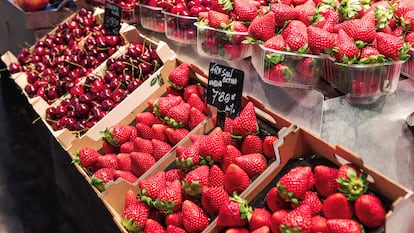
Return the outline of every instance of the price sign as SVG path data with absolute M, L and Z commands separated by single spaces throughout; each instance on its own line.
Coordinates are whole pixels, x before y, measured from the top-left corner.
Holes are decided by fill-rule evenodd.
M 243 88 L 244 72 L 240 70 L 214 63 L 210 63 L 209 68 L 209 74 L 207 90 L 207 103 L 217 107 L 218 111 L 224 113 L 224 116 L 227 112 L 231 118 L 233 118 L 238 115 L 241 110 L 241 100 Z
M 105 6 L 104 19 L 104 27 L 110 34 L 115 35 L 119 35 L 119 31 L 121 27 L 121 20 L 122 8 L 119 6 L 113 3 L 107 1 Z

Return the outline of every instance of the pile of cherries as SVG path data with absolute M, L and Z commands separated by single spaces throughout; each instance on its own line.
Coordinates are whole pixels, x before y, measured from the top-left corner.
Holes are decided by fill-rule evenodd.
M 96 74 L 88 75 L 83 81 L 70 88 L 70 98 L 64 99 L 57 105 L 47 108 L 46 113 L 46 121 L 52 126 L 53 130 L 67 129 L 79 135 L 81 135 L 92 127 L 110 111 L 114 108 L 132 92 L 137 88 L 157 70 L 163 65 L 156 51 L 151 45 L 147 46 L 142 43 L 132 42 L 128 44 L 128 48 L 126 53 L 116 58 L 112 57 L 106 60 L 106 68 L 103 73 L 102 77 Z

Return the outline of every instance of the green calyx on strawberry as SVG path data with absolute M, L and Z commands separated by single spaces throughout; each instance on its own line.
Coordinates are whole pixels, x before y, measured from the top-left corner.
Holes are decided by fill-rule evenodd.
M 393 16 L 393 11 L 391 7 L 386 8 L 386 7 L 379 5 L 377 6 L 376 6 L 374 10 L 376 22 L 376 28 L 378 29 L 382 29 L 386 27 L 389 23 Z
M 253 207 L 249 206 L 248 201 L 244 199 L 239 196 L 238 196 L 236 192 L 234 192 L 232 196 L 231 198 L 230 196 L 230 200 L 234 201 L 238 203 L 239 203 L 240 209 L 240 218 L 243 219 L 247 219 L 249 222 L 252 216 L 252 208 Z
M 149 214 L 149 210 L 148 206 L 144 203 L 136 203 L 126 207 L 122 213 L 122 225 L 128 232 L 135 233 L 142 232 L 143 230 Z
M 343 2 L 342 0 L 338 8 L 338 12 L 340 13 L 340 18 L 341 16 L 342 21 L 352 19 L 356 17 L 359 13 L 361 11 L 363 11 L 363 6 L 360 1 L 361 0 L 344 0 Z
M 115 147 L 118 147 L 125 142 L 129 140 L 131 129 L 130 127 L 119 125 L 115 125 L 115 126 L 108 128 L 107 128 L 103 131 L 100 132 L 102 139 L 110 144 Z
M 337 180 L 338 184 L 339 182 L 340 187 L 338 190 L 346 196 L 348 200 L 354 201 L 361 195 L 367 192 L 369 184 L 368 185 L 367 174 L 364 172 L 362 172 L 358 175 L 356 170 L 350 166 L 347 170 L 347 177 L 339 177 Z
M 265 57 L 265 63 L 266 67 L 270 67 L 279 63 L 283 61 L 284 61 L 285 58 L 283 54 L 279 53 L 273 53 L 269 54 L 266 54 Z
M 189 63 L 184 62 L 179 65 L 169 74 L 168 81 L 171 86 L 175 89 L 177 90 L 181 90 L 187 86 L 189 86 L 188 85 L 190 78 L 190 67 Z

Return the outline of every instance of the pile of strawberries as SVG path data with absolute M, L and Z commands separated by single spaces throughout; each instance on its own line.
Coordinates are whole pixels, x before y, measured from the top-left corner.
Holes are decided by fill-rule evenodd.
M 321 164 L 314 167 L 303 165 L 292 168 L 280 177 L 275 186 L 271 187 L 266 194 L 265 207 L 250 208 L 245 206 L 245 200 L 241 210 L 249 209 L 246 214 L 233 217 L 244 221 L 235 222 L 225 221 L 216 223 L 220 226 L 228 227 L 226 233 L 235 232 L 271 232 L 275 233 L 284 232 L 330 233 L 356 233 L 379 228 L 384 224 L 386 212 L 382 201 L 374 194 L 368 192 L 367 175 L 354 164 L 347 163 L 340 166 L 339 168 Z
M 224 129 L 217 127 L 207 134 L 194 134 L 190 136 L 191 144 L 187 146 L 176 146 L 176 166 L 166 171 L 160 171 L 150 178 L 139 180 L 138 184 L 139 190 L 137 194 L 130 190 L 126 193 L 125 208 L 122 214 L 122 224 L 128 231 L 135 232 L 139 231 L 148 232 L 200 232 L 205 229 L 213 218 L 217 217 L 224 203 L 230 204 L 232 199 L 239 199 L 238 194 L 242 193 L 250 184 L 252 180 L 263 172 L 273 160 L 274 154 L 273 144 L 278 138 L 273 135 L 266 135 L 263 139 L 257 135 L 258 125 L 253 103 L 249 102 L 235 119 L 227 118 Z M 223 216 L 219 218 L 225 221 Z
M 202 86 L 198 84 L 190 84 L 190 67 L 189 63 L 180 63 L 169 75 L 168 80 L 171 84 L 167 89 L 167 95 L 152 99 L 148 101 L 150 111 L 138 113 L 135 118 L 135 125 L 116 125 L 108 128 L 101 132 L 103 141 L 102 148 L 102 154 L 94 149 L 86 147 L 82 148 L 77 152 L 75 161 L 92 174 L 92 183 L 98 190 L 105 191 L 105 184 L 120 177 L 132 183 L 133 183 L 159 160 L 165 155 L 195 127 L 204 120 L 209 113 L 204 97 L 204 90 Z

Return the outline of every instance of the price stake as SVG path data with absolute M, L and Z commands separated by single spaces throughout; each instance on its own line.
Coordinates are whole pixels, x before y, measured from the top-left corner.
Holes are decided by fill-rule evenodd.
M 209 73 L 207 91 L 207 103 L 214 106 L 218 109 L 218 113 L 217 117 L 216 126 L 224 127 L 224 123 L 226 114 L 233 118 L 238 115 L 241 110 L 241 103 L 243 87 L 244 75 L 243 71 L 226 66 L 214 63 L 210 63 L 209 68 Z
M 121 20 L 122 8 L 119 6 L 113 3 L 107 1 L 105 6 L 104 19 L 104 27 L 110 34 L 115 35 L 119 35 L 119 33 L 121 26 Z

